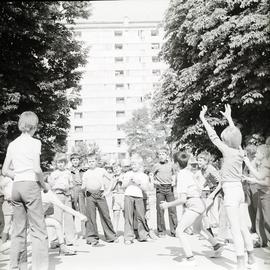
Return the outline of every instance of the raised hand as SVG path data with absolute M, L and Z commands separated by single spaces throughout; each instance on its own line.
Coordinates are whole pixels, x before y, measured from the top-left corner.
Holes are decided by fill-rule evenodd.
M 229 104 L 225 104 L 225 111 L 224 112 L 220 111 L 221 114 L 227 119 L 231 118 L 231 108 Z
M 200 117 L 201 119 L 204 118 L 207 111 L 207 106 L 204 105 L 204 107 L 203 105 L 200 113 Z

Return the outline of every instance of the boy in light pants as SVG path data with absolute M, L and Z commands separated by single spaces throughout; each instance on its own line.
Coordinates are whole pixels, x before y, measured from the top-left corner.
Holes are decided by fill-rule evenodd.
M 29 221 L 30 231 L 32 242 L 32 270 L 48 270 L 48 240 L 45 222 L 43 214 L 41 195 L 41 185 L 46 193 L 47 189 L 44 183 L 42 173 L 40 166 L 41 142 L 33 137 L 38 125 L 38 118 L 35 113 L 28 111 L 21 114 L 18 124 L 19 130 L 23 133 L 9 144 L 3 167 L 3 175 L 14 179 L 12 191 L 12 202 L 14 214 L 13 218 L 14 222 L 13 231 L 11 237 L 11 243 L 12 247 L 10 257 L 11 269 L 27 270 L 27 247 L 26 243 L 27 229 L 27 221 Z M 10 169 L 12 164 L 13 170 Z

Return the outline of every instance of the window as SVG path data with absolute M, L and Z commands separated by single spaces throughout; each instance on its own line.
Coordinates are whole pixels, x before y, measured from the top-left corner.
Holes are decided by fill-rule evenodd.
M 125 111 L 116 111 L 116 117 L 124 117 L 125 115 Z
M 160 70 L 158 69 L 154 69 L 153 71 L 152 69 L 152 74 L 156 76 L 160 76 L 161 74 Z
M 114 60 L 115 63 L 119 63 L 124 61 L 124 58 L 122 57 L 115 57 Z
M 114 36 L 122 36 L 123 34 L 123 32 L 119 30 L 115 30 L 117 31 L 114 31 Z
M 75 131 L 76 132 L 83 132 L 83 126 L 76 126 L 74 127 Z
M 116 97 L 116 104 L 124 104 L 125 102 L 125 98 L 123 97 Z
M 83 140 L 75 140 L 75 146 L 78 146 L 83 143 Z
M 123 145 L 124 141 L 124 139 L 122 138 L 118 138 L 117 141 L 117 146 L 120 147 Z
M 123 48 L 123 44 L 117 43 L 119 44 L 115 44 L 115 49 L 118 50 L 122 50 Z
M 159 49 L 160 47 L 159 43 L 151 43 L 151 49 Z
M 157 56 L 152 56 L 152 62 L 155 63 L 159 62 L 159 57 Z
M 115 76 L 123 76 L 124 75 L 124 71 L 122 70 L 115 70 Z
M 124 88 L 124 84 L 116 84 L 115 86 L 115 90 L 123 90 Z
M 77 119 L 81 119 L 83 115 L 82 112 L 75 112 L 74 114 L 74 118 Z
M 158 36 L 159 32 L 156 28 L 155 30 L 151 30 L 151 36 Z

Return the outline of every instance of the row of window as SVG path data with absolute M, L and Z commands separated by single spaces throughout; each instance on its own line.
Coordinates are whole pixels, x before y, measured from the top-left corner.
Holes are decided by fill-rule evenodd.
M 127 76 L 129 75 L 129 71 L 127 70 L 123 71 L 125 70 L 115 70 L 115 75 L 116 77 L 120 77 L 125 75 Z M 160 76 L 161 75 L 161 71 L 158 69 L 153 69 L 152 71 L 152 75 L 156 76 Z
M 122 37 L 124 33 L 122 30 L 115 30 L 114 32 L 114 36 L 117 37 Z M 151 31 L 151 36 L 158 36 L 159 34 L 159 33 L 158 29 L 154 29 L 152 30 Z M 82 36 L 82 32 L 80 31 L 75 31 L 74 34 L 75 37 L 80 37 Z M 140 38 L 143 34 L 144 36 L 144 30 L 138 30 L 138 35 Z
M 124 57 L 115 57 L 114 60 L 115 63 L 121 63 L 128 62 L 128 58 L 126 56 L 125 60 Z M 152 56 L 152 62 L 155 63 L 160 62 L 160 60 L 158 56 Z M 142 62 L 142 57 L 139 57 L 139 62 Z
M 121 138 L 117 138 L 116 141 L 117 146 L 120 147 L 125 143 L 125 139 Z M 75 140 L 75 146 L 77 146 L 84 142 L 83 140 Z M 125 158 L 126 154 L 124 153 L 118 153 L 123 157 L 121 158 Z
M 123 34 L 124 32 L 120 30 L 115 30 L 114 32 L 114 36 L 118 37 L 123 36 Z M 151 31 L 151 36 L 158 36 L 159 34 L 159 33 L 158 29 L 154 29 L 152 30 Z M 138 36 L 140 36 L 144 34 L 144 30 L 138 30 Z
M 114 49 L 117 50 L 123 50 L 124 46 L 124 44 L 122 43 L 117 43 L 114 45 Z M 160 49 L 160 44 L 158 43 L 151 43 L 151 49 L 154 50 Z

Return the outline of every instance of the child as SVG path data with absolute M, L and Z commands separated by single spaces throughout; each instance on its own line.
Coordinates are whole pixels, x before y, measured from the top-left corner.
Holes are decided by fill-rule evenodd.
M 225 128 L 221 134 L 222 141 L 219 138 L 213 128 L 209 124 L 205 118 L 205 115 L 207 111 L 207 107 L 203 106 L 200 114 L 200 118 L 207 132 L 209 137 L 222 153 L 223 157 L 223 162 L 221 170 L 221 183 L 216 190 L 222 187 L 224 194 L 224 204 L 229 221 L 237 257 L 237 269 L 240 270 L 245 269 L 245 245 L 248 255 L 248 264 L 251 265 L 255 263 L 253 251 L 253 242 L 246 222 L 244 193 L 241 181 L 242 179 L 242 173 L 243 155 L 239 149 L 241 146 L 242 136 L 240 130 L 235 126 L 231 117 L 231 109 L 229 105 L 225 105 L 225 112 L 221 112 L 228 121 L 229 123 L 229 127 Z
M 120 213 L 122 212 L 124 216 L 124 190 L 122 187 L 122 179 L 123 175 L 121 170 L 121 166 L 118 164 L 114 164 L 113 167 L 113 171 L 115 180 L 115 184 L 112 189 L 113 195 L 112 200 L 113 220 L 114 228 L 117 234 L 118 228 L 118 226 L 120 217 Z
M 178 205 L 182 207 L 185 205 L 185 210 L 178 224 L 176 231 L 179 238 L 182 244 L 184 251 L 186 259 L 183 263 L 183 265 L 189 265 L 191 266 L 195 264 L 194 256 L 191 249 L 185 230 L 194 224 L 202 215 L 206 209 L 205 204 L 201 196 L 201 191 L 200 187 L 196 181 L 191 171 L 186 168 L 188 164 L 189 155 L 184 152 L 179 152 L 174 155 L 174 160 L 178 163 L 180 170 L 177 175 L 177 189 L 178 199 L 171 202 L 161 202 L 160 206 L 162 209 L 166 209 L 170 207 L 174 207 Z M 222 251 L 222 245 L 218 243 L 208 231 L 202 228 L 202 231 L 200 231 L 212 245 L 215 252 L 218 254 Z
M 94 153 L 88 155 L 87 159 L 89 168 L 83 175 L 82 182 L 82 188 L 85 192 L 86 196 L 86 214 L 87 218 L 86 229 L 86 239 L 87 243 L 94 246 L 98 244 L 99 238 L 96 220 L 96 209 L 98 209 L 100 216 L 101 222 L 107 242 L 115 242 L 116 238 L 116 234 L 113 227 L 109 213 L 108 205 L 105 197 L 104 190 L 105 180 L 114 181 L 112 179 L 104 168 L 97 168 L 97 157 Z
M 87 170 L 81 168 L 81 160 L 79 155 L 75 153 L 74 153 L 70 155 L 70 160 L 72 164 L 72 166 L 70 170 L 72 175 L 72 183 L 73 187 L 72 190 L 73 206 L 75 210 L 85 215 L 86 214 L 85 203 L 85 195 L 83 191 L 82 190 L 82 177 L 83 173 Z M 82 232 L 83 238 L 85 235 L 85 224 L 81 223 L 82 228 Z
M 154 176 L 154 182 L 156 186 L 156 199 L 157 221 L 157 229 L 159 237 L 164 237 L 166 234 L 166 230 L 164 216 L 164 210 L 160 208 L 160 202 L 165 201 L 169 202 L 175 200 L 174 193 L 173 183 L 174 177 L 174 170 L 172 165 L 168 158 L 168 149 L 164 147 L 159 149 L 158 153 L 159 163 L 155 164 L 152 171 Z M 175 236 L 175 230 L 177 226 L 177 220 L 176 207 L 171 207 L 173 208 L 168 209 L 170 232 L 171 236 Z
M 80 167 L 81 161 L 80 162 L 80 157 L 78 154 L 74 153 L 70 155 L 70 160 L 72 164 L 72 166 L 70 170 L 72 175 L 72 182 L 73 186 L 72 190 L 74 207 L 76 211 L 80 211 L 83 214 L 85 214 L 85 198 L 84 193 L 83 193 L 81 188 L 82 184 L 82 174 L 86 171 Z
M 3 167 L 3 175 L 14 179 L 12 190 L 13 220 L 13 230 L 11 238 L 11 243 L 12 247 L 10 258 L 11 269 L 27 269 L 27 247 L 26 243 L 27 221 L 29 221 L 30 231 L 32 238 L 32 270 L 48 270 L 48 240 L 45 222 L 43 214 L 41 195 L 41 185 L 45 192 L 47 191 L 43 178 L 42 172 L 40 165 L 41 142 L 33 137 L 37 129 L 38 121 L 37 115 L 29 110 L 21 114 L 18 124 L 19 130 L 23 133 L 9 144 Z M 11 163 L 14 170 L 10 169 Z
M 270 149 L 265 145 L 261 145 L 257 147 L 257 151 L 255 157 L 258 168 L 254 168 L 248 157 L 244 158 L 245 163 L 250 171 L 250 175 L 254 177 L 245 176 L 244 178 L 251 183 L 257 184 L 258 196 L 257 220 L 258 226 L 258 232 L 261 242 L 262 247 L 266 247 L 270 241 L 270 213 L 269 209 L 270 201 L 270 161 L 269 163 Z
M 149 188 L 149 183 L 148 176 L 142 172 L 142 165 L 143 161 L 141 157 L 137 157 L 132 159 L 131 163 L 132 171 L 128 172 L 124 175 L 122 185 L 125 189 L 124 208 L 125 216 L 124 241 L 126 245 L 132 244 L 135 238 L 134 229 L 134 215 L 136 219 L 139 241 L 148 241 L 148 235 L 149 229 L 146 222 L 145 217 L 145 209 L 143 199 L 143 194 L 142 190 L 146 192 Z
M 57 196 L 60 201 L 65 205 L 69 207 L 72 207 L 71 200 L 72 200 L 71 195 L 71 191 L 73 187 L 72 180 L 72 175 L 70 171 L 66 169 L 67 159 L 66 155 L 62 153 L 56 153 L 55 158 L 56 170 L 52 172 L 48 178 L 48 182 L 52 190 Z M 63 212 L 62 208 L 55 207 L 54 212 L 54 218 L 63 226 L 65 234 L 66 243 L 69 247 L 74 244 L 75 236 L 75 231 L 73 219 L 72 215 Z

